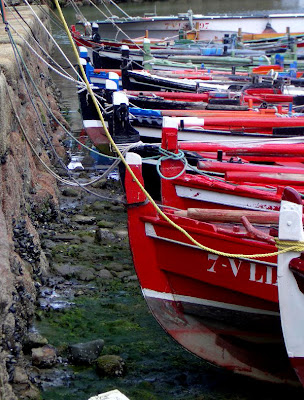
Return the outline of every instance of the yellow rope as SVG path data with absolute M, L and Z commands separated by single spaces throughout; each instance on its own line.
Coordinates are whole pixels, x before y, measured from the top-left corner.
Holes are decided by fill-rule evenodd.
M 193 238 L 188 232 L 173 221 L 160 209 L 156 203 L 137 178 L 123 156 L 110 134 L 107 128 L 93 91 L 89 83 L 82 65 L 80 59 L 77 49 L 70 32 L 60 6 L 58 0 L 54 0 L 61 20 L 63 24 L 71 44 L 78 63 L 89 93 L 95 106 L 107 137 L 109 141 L 120 158 L 125 167 L 139 187 L 146 196 L 161 217 L 173 227 L 182 233 L 194 244 L 200 248 L 200 249 L 217 255 L 234 258 L 262 258 L 275 256 L 290 251 L 304 251 L 304 242 L 299 242 L 299 244 L 289 246 L 275 252 L 249 255 L 247 254 L 241 254 L 227 253 L 216 250 L 203 245 Z
M 283 249 L 287 247 L 291 247 L 296 250 L 292 250 L 301 252 L 304 251 L 304 242 L 298 241 L 289 241 L 285 240 L 285 241 L 275 238 L 276 244 L 276 245 L 279 249 Z

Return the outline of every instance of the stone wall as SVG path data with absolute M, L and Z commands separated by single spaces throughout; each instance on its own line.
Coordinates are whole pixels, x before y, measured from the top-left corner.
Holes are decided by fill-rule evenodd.
M 43 161 L 50 166 L 51 147 L 47 137 L 52 136 L 52 143 L 62 157 L 64 153 L 59 140 L 64 137 L 62 130 L 50 115 L 28 79 L 29 94 L 22 77 L 4 24 L 0 23 L 0 237 L 0 336 L 0 399 L 11 400 L 15 399 L 38 398 L 38 392 L 28 379 L 27 372 L 28 361 L 23 351 L 24 341 L 28 330 L 31 326 L 34 314 L 36 297 L 39 289 L 41 275 L 48 272 L 48 262 L 41 248 L 38 232 L 39 226 L 45 220 L 53 217 L 58 203 L 56 192 L 56 182 L 34 154 L 25 138 L 25 134 Z M 30 9 L 21 5 L 18 10 L 22 18 L 16 13 L 6 13 L 10 31 L 17 45 L 18 50 L 42 95 L 56 114 L 60 115 L 53 93 L 53 87 L 47 66 L 39 60 L 25 44 L 23 39 L 17 36 L 14 29 L 34 46 L 33 33 L 44 49 L 50 51 L 50 41 L 42 27 L 38 24 Z M 34 9 L 47 27 L 49 27 L 49 20 L 39 7 Z M 32 98 L 37 107 L 39 118 L 35 112 L 30 98 Z M 42 129 L 39 119 L 43 121 L 47 135 Z

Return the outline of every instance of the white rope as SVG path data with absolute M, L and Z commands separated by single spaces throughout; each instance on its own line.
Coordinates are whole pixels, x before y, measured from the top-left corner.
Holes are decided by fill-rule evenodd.
M 68 180 L 64 179 L 58 175 L 45 163 L 36 150 L 34 146 L 30 140 L 22 124 L 19 116 L 13 103 L 13 102 L 7 83 L 6 87 L 12 107 L 17 120 L 19 124 L 23 134 L 30 147 L 37 158 L 47 171 L 57 180 L 62 183 L 66 185 L 73 186 L 77 186 L 84 187 L 89 186 L 104 178 L 106 176 L 120 163 L 120 159 L 116 159 L 110 167 L 100 176 L 86 183 L 72 182 Z
M 58 71 L 38 54 L 38 53 L 30 44 L 14 27 L 10 22 L 7 22 L 10 27 L 18 37 L 22 39 L 27 46 L 36 54 L 38 58 L 46 64 L 47 64 L 49 68 L 53 69 L 56 73 Z M 49 53 L 45 50 L 35 38 L 36 37 L 32 37 L 32 38 L 35 42 L 35 43 L 40 49 L 57 67 L 63 71 L 64 75 L 71 78 L 75 80 L 67 71 L 65 71 L 63 67 L 53 59 Z M 16 21 L 24 30 L 27 34 L 27 30 L 25 26 L 21 22 L 21 20 L 16 17 L 16 13 L 7 5 L 6 4 L 6 9 L 10 12 L 12 16 Z
M 80 82 L 65 71 L 57 62 L 52 59 L 52 57 L 47 54 L 40 45 L 36 42 L 40 48 L 45 54 L 48 57 L 62 70 L 64 71 L 63 73 L 58 70 L 49 63 L 40 55 L 38 53 L 22 35 L 18 33 L 14 27 L 8 22 L 9 27 L 13 30 L 16 35 L 24 41 L 24 42 L 30 49 L 38 58 L 41 61 L 50 69 L 57 74 L 64 78 L 77 84 L 82 84 L 85 89 L 85 84 L 84 82 Z
M 64 130 L 67 135 L 77 143 L 88 150 L 95 154 L 107 157 L 109 156 L 105 155 L 95 150 L 84 144 L 75 137 L 74 136 L 71 132 L 69 132 L 66 128 L 54 115 L 52 111 L 43 98 L 42 97 L 38 90 L 38 94 L 45 106 L 48 111 L 56 121 Z M 76 81 L 78 85 L 83 83 L 80 82 L 75 80 L 75 83 Z M 110 158 L 116 159 L 116 157 L 108 157 Z M 39 18 L 37 15 L 36 17 L 39 19 Z
M 114 2 L 112 1 L 114 0 L 107 0 L 113 5 L 126 16 L 126 17 L 131 19 L 130 15 L 129 15 L 121 8 Z M 102 0 L 102 2 L 105 6 L 105 2 Z
M 77 76 L 78 74 L 78 73 L 74 66 L 65 54 L 56 41 L 50 33 L 44 24 L 40 19 L 34 10 L 28 2 L 29 1 L 25 0 L 24 1 L 28 6 L 31 10 L 39 23 L 43 29 L 47 34 L 52 41 L 63 57 L 74 71 Z

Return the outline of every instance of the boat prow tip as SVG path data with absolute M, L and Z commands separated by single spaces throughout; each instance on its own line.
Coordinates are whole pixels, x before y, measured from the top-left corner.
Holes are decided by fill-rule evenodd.
M 298 191 L 293 188 L 288 186 L 288 187 L 285 188 L 282 196 L 282 200 L 288 201 L 297 204 L 302 204 L 303 202 L 302 198 Z

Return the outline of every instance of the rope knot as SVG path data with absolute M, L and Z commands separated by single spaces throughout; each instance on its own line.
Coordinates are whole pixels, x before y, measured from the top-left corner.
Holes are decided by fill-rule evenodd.
M 159 151 L 162 155 L 157 162 L 156 169 L 161 178 L 169 180 L 172 180 L 177 178 L 183 174 L 187 168 L 188 162 L 183 151 L 179 149 L 177 154 L 170 151 L 160 148 L 159 147 Z M 167 177 L 162 174 L 160 170 L 161 163 L 160 162 L 171 159 L 175 161 L 181 161 L 184 165 L 181 171 L 175 175 L 170 177 Z

